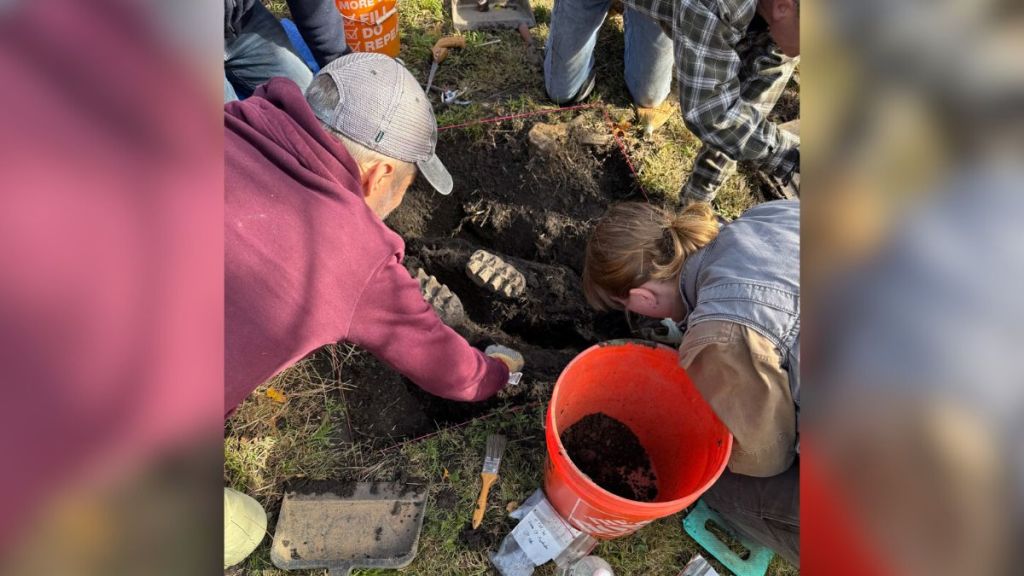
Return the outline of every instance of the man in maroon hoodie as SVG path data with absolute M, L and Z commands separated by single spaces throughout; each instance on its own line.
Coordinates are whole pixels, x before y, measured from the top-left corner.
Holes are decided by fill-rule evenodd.
M 419 284 L 402 265 L 404 243 L 382 220 L 400 204 L 418 170 L 441 195 L 451 193 L 452 178 L 434 153 L 438 133 L 430 102 L 412 75 L 396 61 L 383 55 L 360 53 L 337 58 L 317 75 L 305 96 L 292 81 L 278 77 L 261 86 L 250 99 L 225 105 L 225 415 L 264 381 L 325 344 L 346 341 L 361 346 L 429 392 L 452 400 L 479 401 L 496 394 L 522 366 L 522 356 L 506 347 L 492 347 L 482 354 L 446 325 L 422 297 Z

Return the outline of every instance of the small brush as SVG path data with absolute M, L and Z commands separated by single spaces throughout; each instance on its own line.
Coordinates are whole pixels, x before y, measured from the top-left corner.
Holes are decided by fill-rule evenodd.
M 507 443 L 506 437 L 500 435 L 490 435 L 488 438 L 485 458 L 481 474 L 482 480 L 482 488 L 472 520 L 472 529 L 478 528 L 482 521 L 486 508 L 489 491 L 496 480 L 502 456 Z

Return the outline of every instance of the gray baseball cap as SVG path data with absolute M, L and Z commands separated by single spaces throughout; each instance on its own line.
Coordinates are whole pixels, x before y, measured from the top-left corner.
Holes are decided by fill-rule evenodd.
M 334 81 L 340 96 L 339 104 L 332 110 L 312 110 L 320 120 L 353 141 L 388 157 L 415 163 L 421 173 L 440 194 L 451 194 L 453 182 L 450 174 L 436 155 L 437 126 L 430 102 L 423 90 L 409 71 L 396 60 L 385 55 L 373 53 L 352 53 L 336 59 L 323 68 L 316 76 L 327 75 Z

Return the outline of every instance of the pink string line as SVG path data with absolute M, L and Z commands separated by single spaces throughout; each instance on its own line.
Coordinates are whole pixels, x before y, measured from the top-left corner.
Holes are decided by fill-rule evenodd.
M 614 127 L 606 107 L 602 107 L 602 109 L 605 121 L 621 152 L 633 176 L 636 183 L 648 204 L 650 204 L 650 200 L 643 186 L 640 181 L 639 176 L 634 166 L 623 142 Z
M 496 123 L 517 119 L 585 109 L 601 108 L 606 126 L 613 137 L 634 178 L 634 181 L 647 202 L 650 203 L 649 196 L 640 181 L 638 173 L 634 166 L 624 143 L 616 131 L 606 106 L 602 104 L 596 103 L 592 104 L 586 104 L 501 116 L 479 119 L 463 123 L 441 126 L 437 127 L 439 132 L 481 124 Z
M 497 123 L 515 119 L 577 110 L 603 107 L 603 104 L 585 104 L 568 107 L 556 108 L 496 117 L 478 119 L 463 123 L 437 127 L 439 132 L 453 129 L 462 128 L 474 125 L 488 123 Z
M 534 408 L 543 404 L 541 401 L 531 403 L 507 409 L 500 409 L 455 425 L 440 429 L 434 432 L 430 433 L 389 446 L 380 450 L 381 454 L 415 443 L 437 436 L 445 432 L 452 431 L 459 429 L 475 422 L 486 420 L 500 413 L 515 413 L 530 408 Z

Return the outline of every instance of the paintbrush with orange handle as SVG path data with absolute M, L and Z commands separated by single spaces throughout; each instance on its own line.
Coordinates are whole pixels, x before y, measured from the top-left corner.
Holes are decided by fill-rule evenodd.
M 489 491 L 496 480 L 502 456 L 507 442 L 505 437 L 500 435 L 490 435 L 488 438 L 485 459 L 481 474 L 482 480 L 482 488 L 472 520 L 472 529 L 478 528 L 482 521 L 486 508 Z

